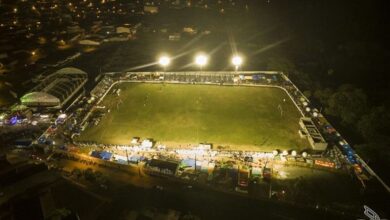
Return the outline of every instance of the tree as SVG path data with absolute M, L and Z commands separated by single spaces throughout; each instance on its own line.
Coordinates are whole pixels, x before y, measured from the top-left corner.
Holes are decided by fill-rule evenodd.
M 84 172 L 84 176 L 86 180 L 93 181 L 95 181 L 95 177 L 96 178 L 94 173 L 92 169 L 93 168 L 87 168 Z
M 281 71 L 288 76 L 292 78 L 295 83 L 301 87 L 308 89 L 312 89 L 313 85 L 313 84 L 308 74 L 299 70 L 298 69 L 294 63 L 290 60 L 286 58 L 281 57 L 279 58 L 273 58 L 269 59 L 267 66 L 267 70 Z
M 82 173 L 80 169 L 76 168 L 74 168 L 72 172 L 72 175 L 75 175 L 77 178 L 78 180 L 82 175 Z
M 361 116 L 365 114 L 367 109 L 367 97 L 363 90 L 354 87 L 350 85 L 343 85 L 338 88 L 338 90 L 330 96 L 327 102 L 327 106 L 324 113 L 337 117 L 341 119 L 342 124 L 346 125 L 350 125 L 355 123 L 359 120 Z
M 315 91 L 313 95 L 315 99 L 316 99 L 320 102 L 323 107 L 328 107 L 328 101 L 330 97 L 334 92 L 335 91 L 330 88 L 327 88 L 323 89 L 319 89 Z
M 295 64 L 288 59 L 286 58 L 270 58 L 267 67 L 270 70 L 282 71 L 283 72 L 286 74 L 293 74 L 297 71 L 296 68 Z
M 363 115 L 357 126 L 359 133 L 368 141 L 373 141 L 388 142 L 388 144 L 390 140 L 388 133 L 390 130 L 390 112 L 383 106 L 378 106 L 380 107 L 375 107 L 371 109 L 371 111 L 367 114 Z
M 306 98 L 310 99 L 312 95 L 312 92 L 309 90 L 305 90 L 303 93 L 305 97 L 308 97 Z
M 65 208 L 58 208 L 60 209 L 56 209 L 52 211 L 49 215 L 47 219 L 54 220 L 59 220 L 64 219 L 69 216 L 69 215 L 73 213 L 69 210 Z

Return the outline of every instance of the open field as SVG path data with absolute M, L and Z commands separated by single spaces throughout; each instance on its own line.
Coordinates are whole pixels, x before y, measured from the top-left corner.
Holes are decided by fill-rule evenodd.
M 97 126 L 91 125 L 80 135 L 79 140 L 94 141 L 101 143 L 128 144 L 132 137 L 150 138 L 171 146 L 194 144 L 204 142 L 213 143 L 215 147 L 221 145 L 236 149 L 268 150 L 279 149 L 303 149 L 309 146 L 307 141 L 298 136 L 298 122 L 300 115 L 293 103 L 285 92 L 276 88 L 203 85 L 150 84 L 138 83 L 122 83 L 114 87 L 114 89 L 121 88 L 121 93 L 119 97 L 110 91 L 101 104 L 109 108 L 110 112 L 105 115 Z

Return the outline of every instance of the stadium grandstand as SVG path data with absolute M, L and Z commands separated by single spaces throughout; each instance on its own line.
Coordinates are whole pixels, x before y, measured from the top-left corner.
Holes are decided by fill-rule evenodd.
M 327 143 L 319 131 L 311 118 L 307 117 L 302 117 L 299 122 L 301 128 L 299 131 L 299 135 L 300 133 L 301 137 L 306 136 L 313 150 L 320 151 L 324 151 L 327 147 Z
M 88 78 L 87 73 L 79 69 L 71 67 L 67 67 L 59 70 L 52 74 L 46 77 L 41 83 L 34 87 L 31 91 L 20 98 L 22 104 L 31 107 L 39 107 L 54 108 L 58 109 L 63 107 L 67 102 L 81 90 L 87 81 Z

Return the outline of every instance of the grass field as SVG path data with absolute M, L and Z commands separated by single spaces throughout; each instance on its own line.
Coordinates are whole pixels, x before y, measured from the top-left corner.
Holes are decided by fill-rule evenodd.
M 150 138 L 168 145 L 183 146 L 204 142 L 213 143 L 215 147 L 220 145 L 234 149 L 270 150 L 275 149 L 301 149 L 309 147 L 307 141 L 299 137 L 298 132 L 300 114 L 285 92 L 277 88 L 226 86 L 206 85 L 145 84 L 138 83 L 122 83 L 114 87 L 122 89 L 119 97 L 111 92 L 106 96 L 101 104 L 109 108 L 110 112 L 105 115 L 97 126 L 91 125 L 80 135 L 79 140 L 92 140 L 101 143 L 128 144 L 132 137 Z

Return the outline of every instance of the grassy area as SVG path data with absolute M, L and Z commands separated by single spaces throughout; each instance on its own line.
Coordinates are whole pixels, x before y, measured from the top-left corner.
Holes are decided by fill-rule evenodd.
M 300 114 L 285 92 L 276 88 L 243 87 L 233 86 L 197 85 L 123 83 L 115 87 L 122 89 L 119 97 L 110 91 L 101 104 L 111 109 L 96 127 L 92 125 L 83 132 L 79 139 L 96 141 L 101 143 L 128 144 L 133 136 L 138 136 L 144 138 L 152 138 L 160 142 L 170 145 L 178 145 L 197 144 L 201 142 L 207 142 L 212 143 L 216 146 L 228 146 L 232 148 L 265 150 L 280 149 L 300 149 L 308 147 L 307 141 L 299 138 L 298 131 L 298 122 Z

